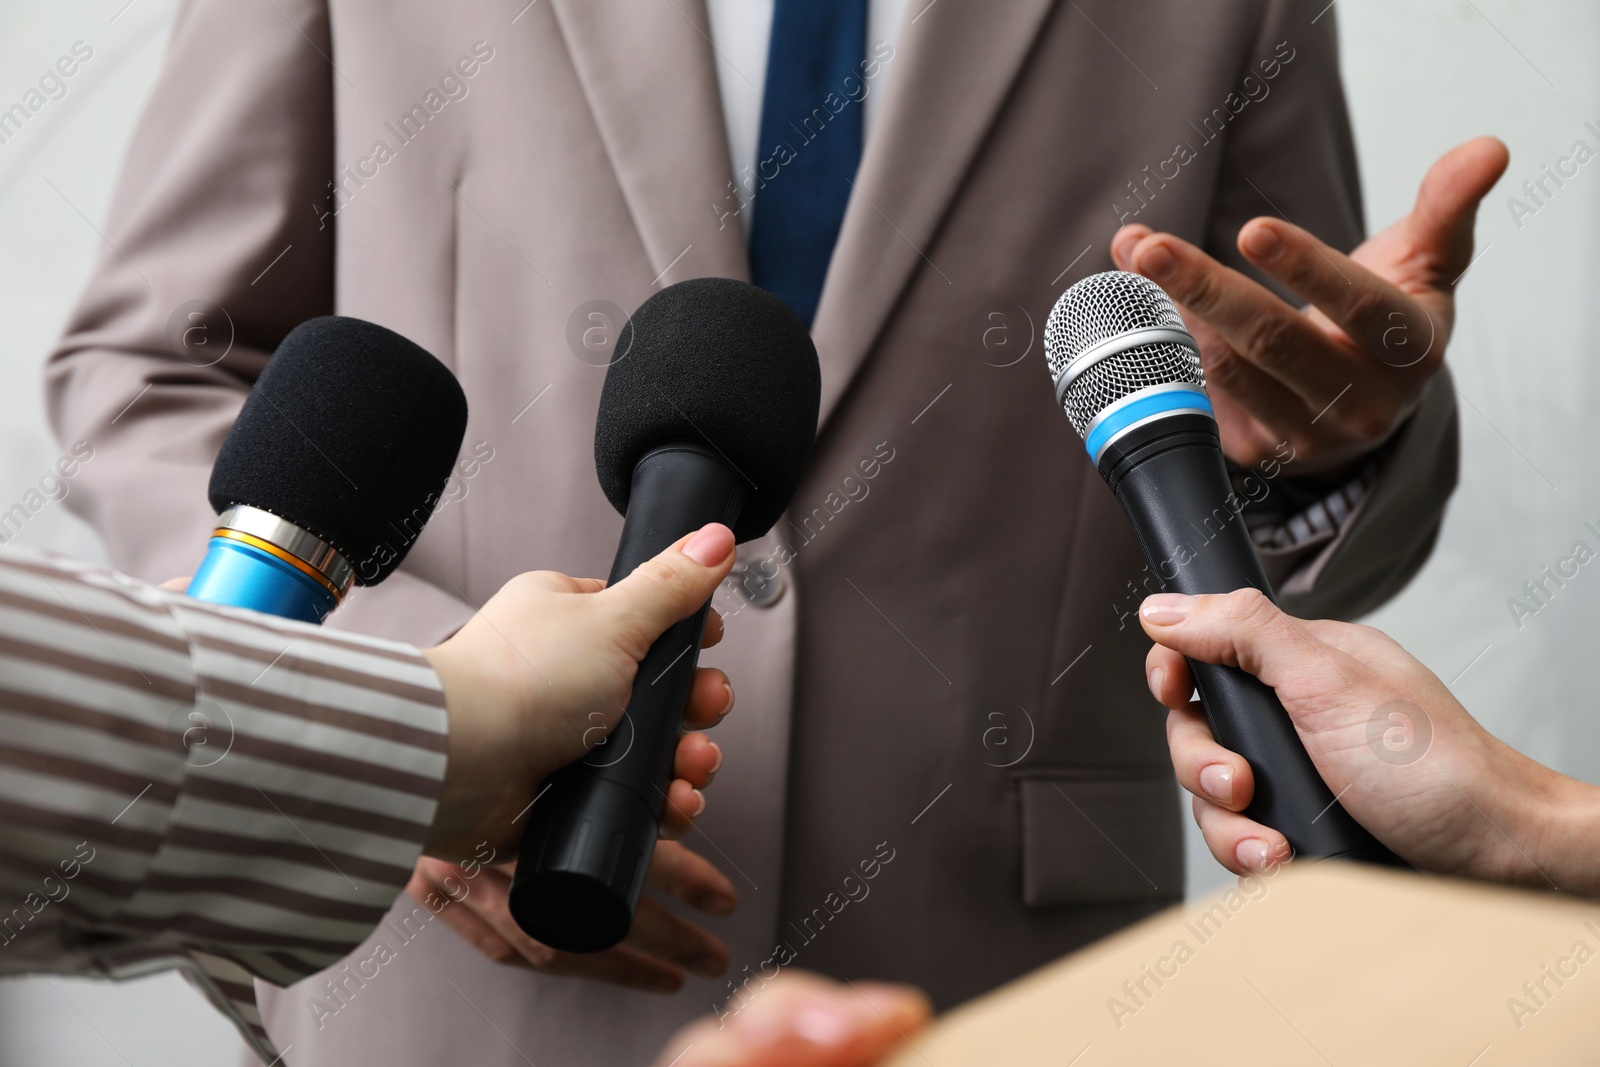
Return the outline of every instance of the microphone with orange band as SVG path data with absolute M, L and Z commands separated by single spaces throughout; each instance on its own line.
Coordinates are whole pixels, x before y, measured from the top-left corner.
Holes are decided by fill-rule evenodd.
M 208 496 L 220 515 L 206 556 L 186 591 L 195 598 L 319 624 L 356 585 L 374 585 L 398 567 L 438 503 L 465 434 L 467 401 L 452 373 L 430 354 L 400 335 L 364 320 L 332 316 L 310 320 L 290 331 L 263 370 L 217 457 Z

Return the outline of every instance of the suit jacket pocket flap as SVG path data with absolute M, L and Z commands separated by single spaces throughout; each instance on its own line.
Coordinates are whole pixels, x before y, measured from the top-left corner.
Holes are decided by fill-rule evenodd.
M 1181 900 L 1184 886 L 1182 831 L 1172 777 L 1141 771 L 1125 773 L 1067 772 L 1033 773 L 1019 781 L 1023 862 L 1022 871 L 1024 902 L 1030 906 L 1068 906 L 1143 900 Z

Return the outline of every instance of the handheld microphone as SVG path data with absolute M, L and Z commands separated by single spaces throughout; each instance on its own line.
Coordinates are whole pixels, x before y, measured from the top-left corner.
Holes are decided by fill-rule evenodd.
M 468 419 L 465 397 L 453 374 L 434 357 L 401 335 L 359 319 L 329 316 L 303 322 L 285 337 L 254 385 L 216 459 L 207 495 L 220 515 L 205 557 L 186 590 L 190 597 L 318 624 L 343 600 L 352 584 L 371 585 L 383 580 L 400 564 L 436 505 L 460 448 Z
M 786 510 L 803 474 L 816 432 L 820 394 L 819 363 L 806 327 L 781 299 L 744 282 L 705 277 L 676 284 L 647 299 L 620 333 L 616 350 L 629 353 L 607 370 L 596 426 L 595 457 L 601 488 L 626 519 L 609 580 L 615 583 L 685 535 L 712 521 L 727 524 L 740 542 L 763 536 Z M 625 715 L 603 744 L 551 777 L 547 793 L 532 806 L 509 901 L 511 914 L 526 934 L 558 950 L 596 952 L 619 943 L 629 931 L 656 841 L 687 697 L 694 677 L 707 607 L 664 632 L 640 663 Z
M 1124 272 L 1104 272 L 1076 282 L 1059 299 L 1046 322 L 1045 349 L 1056 396 L 1131 521 L 1144 555 L 1165 589 L 1187 594 L 1225 593 L 1248 586 L 1273 594 L 1234 499 L 1197 345 L 1168 295 L 1148 278 Z M 1297 855 L 1404 865 L 1345 811 L 1322 780 L 1273 690 L 1241 669 L 1189 661 L 1208 721 L 1219 743 L 1241 754 L 1252 766 L 1256 789 L 1247 816 L 1284 834 Z

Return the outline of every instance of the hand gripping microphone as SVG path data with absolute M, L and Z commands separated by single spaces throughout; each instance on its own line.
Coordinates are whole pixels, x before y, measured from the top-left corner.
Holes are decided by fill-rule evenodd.
M 256 382 L 215 461 L 208 496 L 219 517 L 206 556 L 186 591 L 190 597 L 319 624 L 355 584 L 372 585 L 384 579 L 398 566 L 433 511 L 459 451 L 467 420 L 466 398 L 452 373 L 425 350 L 390 330 L 352 317 L 322 317 L 300 324 L 286 336 Z
M 625 520 L 609 581 L 618 581 L 680 538 L 712 521 L 729 525 L 740 542 L 763 536 L 787 508 L 805 469 L 817 428 L 821 381 L 817 356 L 804 323 L 778 298 L 744 282 L 706 277 L 669 286 L 646 301 L 619 334 L 616 351 L 627 353 L 606 372 L 596 427 L 595 458 L 601 488 Z M 686 701 L 695 672 L 706 607 L 661 635 L 639 665 L 625 715 L 603 744 L 552 777 L 545 794 L 532 805 L 510 898 L 510 912 L 526 934 L 558 950 L 594 953 L 619 943 L 629 931 L 656 841 Z
M 1046 323 L 1045 350 L 1058 400 L 1129 517 L 1146 559 L 1166 589 L 1186 594 L 1225 593 L 1248 586 L 1273 594 L 1233 498 L 1197 345 L 1168 295 L 1148 279 L 1125 272 L 1105 272 L 1080 280 L 1061 295 Z M 1245 671 L 1189 661 L 1207 718 L 1218 741 L 1249 760 L 1256 785 L 1247 816 L 1284 834 L 1297 855 L 1404 865 L 1345 811 L 1322 780 L 1273 690 Z

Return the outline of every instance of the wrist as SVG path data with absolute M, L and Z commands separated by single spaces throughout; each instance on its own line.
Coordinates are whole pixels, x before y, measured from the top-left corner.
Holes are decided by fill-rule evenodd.
M 514 666 L 503 655 L 485 654 L 481 630 L 475 637 L 466 632 L 422 653 L 437 675 L 444 693 L 448 727 L 446 763 L 433 821 L 423 849 L 427 855 L 454 862 L 479 854 L 484 846 L 497 850 L 513 847 L 520 834 L 520 818 L 533 798 L 537 782 L 550 770 L 535 761 L 534 755 L 547 749 L 529 725 L 538 719 L 531 700 L 521 694 Z M 492 651 L 512 647 L 497 635 L 489 645 Z
M 480 780 L 482 769 L 476 766 L 476 758 L 482 747 L 475 742 L 475 725 L 480 719 L 471 705 L 473 687 L 448 642 L 421 652 L 438 677 L 444 695 L 448 726 L 446 765 L 437 799 L 433 822 L 423 848 L 424 853 L 446 859 L 456 853 L 463 831 L 462 814 L 470 805 L 474 783 Z
M 1528 858 L 1543 873 L 1535 873 L 1536 885 L 1547 888 L 1552 881 L 1560 890 L 1593 898 L 1600 897 L 1600 788 L 1546 769 L 1548 779 L 1537 800 L 1539 815 L 1537 830 L 1531 839 L 1536 843 Z

